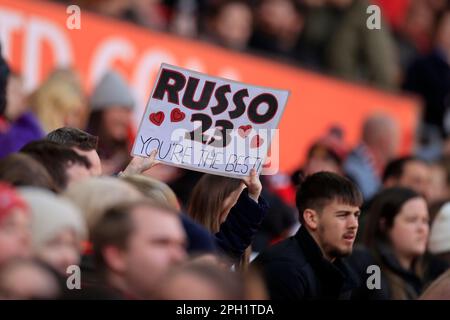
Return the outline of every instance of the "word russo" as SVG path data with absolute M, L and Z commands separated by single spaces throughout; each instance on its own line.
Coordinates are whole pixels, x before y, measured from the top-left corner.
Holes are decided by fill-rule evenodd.
M 216 82 L 207 80 L 201 89 L 197 90 L 199 85 L 200 79 L 191 76 L 186 79 L 185 75 L 177 71 L 165 69 L 162 69 L 161 73 L 153 94 L 151 98 L 163 101 L 167 95 L 167 101 L 178 106 L 183 106 L 188 109 L 199 112 L 191 114 L 191 122 L 201 122 L 201 125 L 197 129 L 186 134 L 186 138 L 205 144 L 209 144 L 214 147 L 222 148 L 227 146 L 230 141 L 229 136 L 226 132 L 234 129 L 234 124 L 231 120 L 236 119 L 242 116 L 246 113 L 249 121 L 254 124 L 261 125 L 273 119 L 277 112 L 279 106 L 277 98 L 272 94 L 268 92 L 262 93 L 254 97 L 250 97 L 249 90 L 245 87 L 233 93 L 230 84 L 218 86 Z M 211 140 L 209 136 L 204 133 L 211 128 L 215 128 L 216 134 L 222 138 Z M 200 111 L 210 108 L 213 117 L 222 116 L 227 111 L 226 119 L 221 118 L 215 121 L 209 114 L 200 112 Z M 218 102 L 214 105 L 209 105 L 213 96 Z M 231 105 L 226 94 L 230 94 L 232 102 Z M 243 100 L 246 98 L 251 98 L 248 104 Z M 260 106 L 266 106 L 265 111 L 261 111 Z M 201 98 L 197 99 L 193 97 L 197 94 Z

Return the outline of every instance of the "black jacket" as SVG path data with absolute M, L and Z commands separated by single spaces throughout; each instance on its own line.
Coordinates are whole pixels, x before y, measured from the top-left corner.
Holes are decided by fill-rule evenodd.
M 367 285 L 363 285 L 353 292 L 352 300 L 386 300 L 399 299 L 402 297 L 394 297 L 392 290 L 394 286 L 400 286 L 406 295 L 402 299 L 416 299 L 431 282 L 448 269 L 448 264 L 427 253 L 422 257 L 424 270 L 423 276 L 419 277 L 414 271 L 404 269 L 399 263 L 392 250 L 388 245 L 380 242 L 376 244 L 376 254 L 363 246 L 357 247 L 347 261 L 359 277 L 361 283 L 365 284 L 371 274 L 366 271 L 369 265 L 377 265 L 380 269 L 380 288 L 370 290 Z M 401 283 L 393 282 L 389 282 L 389 274 L 394 275 L 403 282 Z
M 277 244 L 260 254 L 255 261 L 254 264 L 262 269 L 264 275 L 271 299 L 296 300 L 337 299 L 350 299 L 351 293 L 353 288 L 359 285 L 358 279 L 343 260 L 344 259 L 338 258 L 332 263 L 326 260 L 317 244 L 305 228 L 301 227 L 295 236 L 289 238 Z

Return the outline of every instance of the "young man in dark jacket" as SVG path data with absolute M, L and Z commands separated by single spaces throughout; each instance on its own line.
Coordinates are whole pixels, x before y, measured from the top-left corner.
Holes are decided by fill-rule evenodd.
M 307 177 L 297 190 L 296 202 L 299 213 L 299 219 L 302 225 L 297 234 L 268 249 L 257 257 L 255 264 L 261 267 L 272 299 L 298 300 L 321 299 L 349 299 L 353 288 L 359 285 L 357 276 L 350 269 L 343 258 L 351 253 L 358 227 L 358 219 L 362 202 L 362 195 L 355 185 L 347 179 L 336 174 L 328 172 L 320 172 Z

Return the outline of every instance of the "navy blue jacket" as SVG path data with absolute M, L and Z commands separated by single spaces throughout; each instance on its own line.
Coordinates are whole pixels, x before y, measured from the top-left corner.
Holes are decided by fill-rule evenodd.
M 216 244 L 219 250 L 226 255 L 234 259 L 240 259 L 246 249 L 252 242 L 262 222 L 268 211 L 269 206 L 265 200 L 260 196 L 257 203 L 249 197 L 247 189 L 244 189 L 239 198 L 235 206 L 233 206 L 225 221 L 221 224 L 219 232 L 215 234 L 215 238 Z
M 188 244 L 187 251 L 189 254 L 196 253 L 216 253 L 216 248 L 214 239 L 208 230 L 201 225 L 197 223 L 191 218 L 185 214 L 181 214 L 181 220 L 188 239 Z

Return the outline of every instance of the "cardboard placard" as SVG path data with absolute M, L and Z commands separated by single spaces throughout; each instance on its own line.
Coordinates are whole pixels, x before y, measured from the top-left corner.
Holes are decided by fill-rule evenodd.
M 148 156 L 154 149 L 158 150 L 156 159 L 164 163 L 193 170 L 214 174 L 233 177 L 248 176 L 251 168 L 255 168 L 258 174 L 261 172 L 265 159 L 288 99 L 289 91 L 256 86 L 212 76 L 162 63 L 140 125 L 132 151 L 132 155 Z

